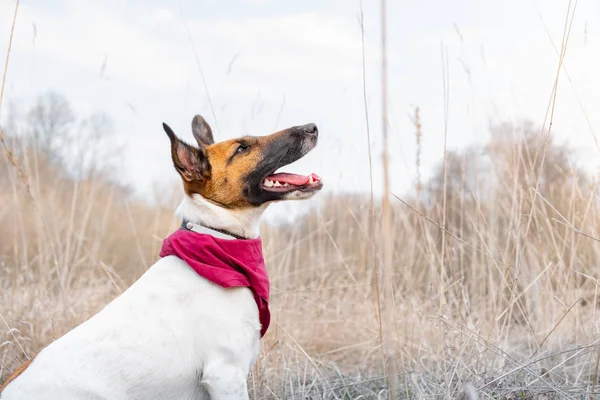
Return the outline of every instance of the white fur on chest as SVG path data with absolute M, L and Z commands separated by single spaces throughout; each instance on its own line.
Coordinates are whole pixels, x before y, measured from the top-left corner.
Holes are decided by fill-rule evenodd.
M 22 375 L 8 386 L 2 394 L 2 400 L 30 399 L 34 400 L 75 399 L 90 400 L 109 399 L 113 400 L 204 399 L 206 390 L 212 390 L 230 380 L 229 388 L 223 398 L 234 399 L 247 399 L 245 380 L 259 353 L 260 325 L 257 306 L 251 291 L 246 288 L 225 289 L 199 276 L 183 261 L 172 255 L 159 260 L 133 285 L 96 315 L 57 340 L 39 353 Z

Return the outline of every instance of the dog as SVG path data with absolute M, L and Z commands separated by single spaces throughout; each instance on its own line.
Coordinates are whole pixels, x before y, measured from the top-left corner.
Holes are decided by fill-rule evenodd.
M 270 204 L 281 201 L 307 199 L 322 189 L 323 184 L 316 174 L 305 176 L 275 171 L 303 157 L 317 145 L 318 129 L 314 123 L 293 127 L 265 136 L 247 136 L 215 143 L 210 126 L 199 114 L 192 119 L 192 132 L 198 146 L 191 145 L 177 137 L 167 124 L 162 125 L 170 140 L 172 163 L 183 181 L 184 197 L 175 213 L 182 221 L 182 226 L 164 240 L 159 259 L 135 283 L 98 313 L 49 345 L 11 375 L 0 390 L 1 400 L 161 400 L 168 399 L 203 400 L 248 399 L 247 377 L 257 359 L 261 339 L 269 325 L 268 298 L 269 291 L 268 278 L 263 262 L 259 232 L 259 218 Z

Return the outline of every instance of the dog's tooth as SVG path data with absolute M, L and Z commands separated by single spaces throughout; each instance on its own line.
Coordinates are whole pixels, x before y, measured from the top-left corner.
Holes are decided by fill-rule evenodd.
M 309 177 L 309 179 L 308 183 L 311 184 L 315 183 L 314 182 L 312 175 Z
M 275 181 L 273 185 L 273 187 L 281 187 L 282 185 L 277 181 Z
M 271 180 L 265 179 L 264 184 L 264 186 L 269 187 L 273 187 L 273 182 Z
M 283 185 L 283 187 L 289 187 L 290 186 L 286 181 Z

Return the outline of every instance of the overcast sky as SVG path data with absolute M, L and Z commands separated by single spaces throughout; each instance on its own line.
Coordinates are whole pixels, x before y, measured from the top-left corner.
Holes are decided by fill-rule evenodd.
M 65 96 L 79 114 L 102 111 L 110 115 L 125 146 L 123 178 L 141 194 L 178 179 L 170 161 L 169 142 L 160 125 L 167 121 L 181 137 L 191 140 L 190 120 L 198 112 L 212 124 L 217 140 L 248 134 L 265 134 L 293 125 L 316 122 L 321 132 L 320 146 L 288 171 L 321 174 L 328 190 L 368 189 L 366 121 L 363 99 L 360 5 L 359 0 L 299 1 L 252 0 L 220 1 L 129 1 L 21 0 L 4 100 L 26 105 L 34 97 L 51 89 Z M 446 0 L 388 1 L 389 101 L 393 190 L 407 192 L 415 177 L 415 135 L 409 115 L 419 105 L 423 127 L 423 168 L 426 176 L 443 155 L 444 111 L 441 47 L 447 48 L 449 68 L 448 148 L 457 148 L 486 139 L 488 124 L 525 117 L 542 124 L 557 71 L 558 55 L 569 1 L 561 0 L 450 1 Z M 564 62 L 571 81 L 562 70 L 553 129 L 559 139 L 567 139 L 581 151 L 580 162 L 593 169 L 600 155 L 592 137 L 600 128 L 600 7 L 598 0 L 579 0 Z M 366 86 L 374 153 L 381 154 L 379 1 L 364 0 Z M 15 1 L 0 0 L 0 54 L 5 55 Z M 205 89 L 195 54 L 200 62 L 206 84 Z M 380 186 L 380 167 L 375 172 Z

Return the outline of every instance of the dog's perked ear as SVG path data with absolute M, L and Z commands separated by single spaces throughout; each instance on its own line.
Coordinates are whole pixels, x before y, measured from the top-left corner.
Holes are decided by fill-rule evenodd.
M 184 181 L 189 182 L 202 182 L 208 180 L 211 174 L 211 170 L 206 153 L 203 147 L 197 148 L 186 143 L 179 139 L 167 124 L 163 122 L 163 128 L 169 137 L 171 144 L 171 150 L 172 160 L 175 168 L 179 173 Z
M 210 127 L 204 118 L 199 115 L 195 115 L 192 121 L 192 132 L 197 142 L 200 147 L 205 147 L 213 144 L 214 142 L 212 131 Z

